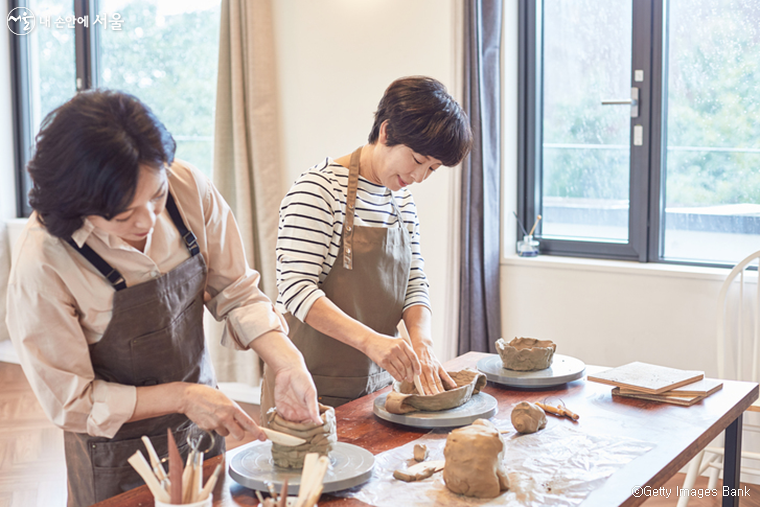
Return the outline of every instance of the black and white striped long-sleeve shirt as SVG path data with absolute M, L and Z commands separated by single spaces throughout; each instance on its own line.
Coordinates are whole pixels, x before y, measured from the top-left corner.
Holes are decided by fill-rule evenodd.
M 316 300 L 326 294 L 319 288 L 335 262 L 341 242 L 342 230 L 346 212 L 348 169 L 328 158 L 301 175 L 281 203 L 278 239 L 276 248 L 277 262 L 278 310 L 290 312 L 302 322 Z M 404 309 L 420 304 L 430 307 L 427 280 L 424 270 L 424 260 L 420 254 L 419 224 L 414 201 L 408 188 L 404 188 L 395 195 L 396 202 L 411 240 L 412 258 Z M 355 225 L 374 227 L 398 227 L 397 218 L 391 202 L 392 192 L 386 187 L 372 183 L 360 176 L 355 207 Z

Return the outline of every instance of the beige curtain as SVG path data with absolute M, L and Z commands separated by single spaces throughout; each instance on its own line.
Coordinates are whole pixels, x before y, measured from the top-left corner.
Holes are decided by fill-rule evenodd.
M 249 265 L 261 273 L 261 289 L 272 299 L 276 299 L 275 252 L 278 224 L 278 211 L 284 188 L 281 178 L 280 150 L 274 41 L 271 0 L 222 0 L 216 111 L 213 179 L 215 184 L 230 205 L 240 227 Z M 222 326 L 207 314 L 206 329 L 213 362 L 220 382 L 238 382 L 258 387 L 261 375 L 260 362 L 252 350 L 243 353 L 220 346 Z

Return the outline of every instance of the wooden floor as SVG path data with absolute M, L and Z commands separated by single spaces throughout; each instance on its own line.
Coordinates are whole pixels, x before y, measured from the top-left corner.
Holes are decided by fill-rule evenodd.
M 0 507 L 65 507 L 66 501 L 65 467 L 62 431 L 53 426 L 45 416 L 19 366 L 0 362 Z M 675 507 L 677 503 L 676 490 L 683 482 L 683 474 L 678 474 L 664 486 L 662 491 L 671 493 L 669 498 L 661 497 L 652 497 L 643 504 L 647 507 Z M 750 497 L 740 499 L 740 507 L 760 507 L 760 486 L 748 485 Z M 691 498 L 689 507 L 711 507 L 721 505 L 718 498 Z M 246 411 L 258 421 L 258 406 L 240 404 Z M 235 441 L 227 438 L 227 448 L 231 449 L 251 440 Z M 706 488 L 707 478 L 700 478 L 695 487 Z

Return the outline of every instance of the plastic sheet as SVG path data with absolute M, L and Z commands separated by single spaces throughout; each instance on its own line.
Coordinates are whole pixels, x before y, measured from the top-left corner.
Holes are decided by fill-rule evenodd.
M 508 421 L 495 421 L 496 425 L 511 430 L 503 435 L 507 446 L 504 461 L 510 480 L 510 489 L 493 499 L 477 499 L 455 494 L 446 489 L 441 472 L 422 481 L 407 483 L 393 478 L 393 470 L 406 468 L 416 463 L 412 458 L 414 444 L 426 444 L 429 450 L 429 460 L 442 460 L 448 430 L 435 430 L 412 442 L 377 455 L 372 478 L 363 485 L 333 495 L 354 498 L 378 507 L 397 507 L 401 505 L 435 505 L 439 506 L 480 505 L 535 507 L 548 505 L 559 506 L 574 506 L 580 504 L 592 490 L 599 488 L 608 477 L 634 459 L 655 447 L 652 443 L 612 436 L 586 434 L 562 420 L 551 420 L 547 428 L 531 435 L 522 435 L 515 433 Z

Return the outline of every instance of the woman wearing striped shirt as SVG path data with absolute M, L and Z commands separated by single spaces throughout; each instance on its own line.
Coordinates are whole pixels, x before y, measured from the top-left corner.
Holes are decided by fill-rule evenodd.
M 455 385 L 433 353 L 428 285 L 419 240 L 419 225 L 414 201 L 407 186 L 422 182 L 441 166 L 456 166 L 470 150 L 471 133 L 467 117 L 440 82 L 428 77 L 410 77 L 396 80 L 388 87 L 378 106 L 368 143 L 351 154 L 333 160 L 328 158 L 301 175 L 282 202 L 277 247 L 278 304 L 290 326 L 289 336 L 302 352 L 317 387 L 320 402 L 336 406 L 387 386 L 392 378 L 410 381 L 418 374 L 427 395 L 440 392 Z M 412 346 L 396 335 L 396 326 L 402 318 L 409 332 Z M 263 411 L 271 405 L 271 393 L 264 389 Z

